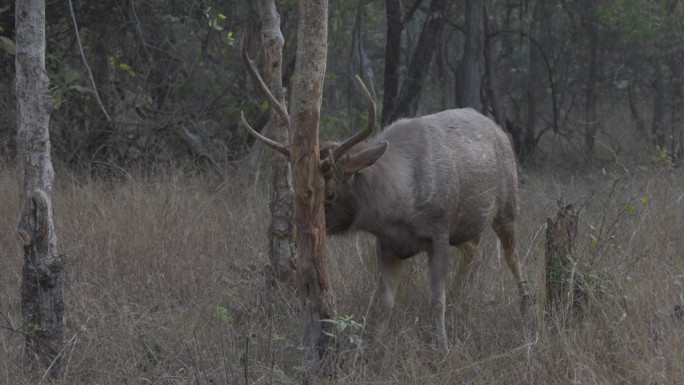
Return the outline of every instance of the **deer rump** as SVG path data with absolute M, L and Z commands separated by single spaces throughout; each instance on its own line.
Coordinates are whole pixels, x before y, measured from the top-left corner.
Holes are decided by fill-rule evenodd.
M 370 142 L 358 144 L 336 162 L 341 170 L 357 156 L 376 156 L 376 161 L 357 170 L 352 169 L 339 172 L 337 178 L 326 178 L 326 197 L 333 196 L 335 200 L 327 199 L 325 207 L 326 225 L 329 235 L 360 230 L 374 234 L 382 248 L 403 260 L 431 247 L 432 242 L 447 237 L 450 245 L 456 246 L 475 239 L 497 218 L 501 222 L 513 222 L 518 207 L 516 162 L 508 137 L 494 122 L 472 109 L 453 109 L 418 118 L 400 120 L 388 127 Z M 326 142 L 321 148 L 322 157 L 339 144 Z M 373 155 L 373 149 L 385 153 Z

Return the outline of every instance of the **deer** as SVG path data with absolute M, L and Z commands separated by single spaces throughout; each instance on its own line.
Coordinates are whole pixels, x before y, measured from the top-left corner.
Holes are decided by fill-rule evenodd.
M 363 231 L 376 237 L 376 255 L 379 274 L 379 303 L 375 339 L 384 343 L 402 272 L 402 261 L 427 251 L 429 270 L 429 306 L 437 331 L 437 347 L 443 351 L 449 350 L 445 324 L 447 267 L 450 245 L 462 250 L 463 259 L 456 274 L 457 281 L 462 282 L 474 258 L 483 232 L 490 226 L 497 236 L 507 265 L 516 283 L 522 312 L 528 309 L 532 301 L 521 267 L 516 246 L 515 222 L 519 209 L 517 163 L 510 141 L 505 132 L 492 120 L 473 109 L 452 109 L 421 117 L 398 120 L 367 141 L 375 129 L 376 106 L 363 81 L 356 75 L 356 82 L 367 104 L 368 118 L 366 128 L 342 142 L 325 142 L 320 144 L 320 171 L 324 177 L 326 234 L 333 235 Z M 240 57 L 272 108 L 288 123 L 290 118 L 273 96 L 261 78 L 248 55 L 243 39 Z M 249 134 L 289 159 L 290 152 L 287 146 L 267 138 L 253 129 L 241 114 L 241 123 Z

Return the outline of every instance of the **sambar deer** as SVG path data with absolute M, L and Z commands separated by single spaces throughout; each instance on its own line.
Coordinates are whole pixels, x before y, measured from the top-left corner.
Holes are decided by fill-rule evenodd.
M 402 270 L 402 261 L 424 251 L 428 252 L 430 308 L 436 324 L 438 348 L 445 351 L 448 346 L 445 325 L 445 287 L 449 246 L 459 246 L 465 258 L 457 273 L 457 279 L 462 280 L 473 259 L 476 247 L 485 228 L 491 225 L 500 241 L 506 261 L 517 284 L 523 310 L 532 301 L 517 256 L 515 240 L 515 221 L 518 209 L 518 181 L 515 157 L 508 137 L 493 121 L 472 109 L 453 109 L 422 117 L 397 121 L 368 142 L 363 142 L 373 131 L 375 124 L 375 103 L 358 75 L 356 79 L 368 104 L 368 122 L 365 129 L 342 143 L 334 142 L 322 143 L 320 168 L 325 180 L 325 216 L 327 232 L 332 235 L 362 230 L 375 235 L 380 279 L 379 321 L 376 330 L 376 338 L 384 341 Z M 248 56 L 243 40 L 242 55 L 243 61 L 274 109 L 288 122 L 289 118 L 266 87 Z M 250 127 L 242 116 L 242 123 L 251 135 L 289 158 L 289 148 L 261 135 Z

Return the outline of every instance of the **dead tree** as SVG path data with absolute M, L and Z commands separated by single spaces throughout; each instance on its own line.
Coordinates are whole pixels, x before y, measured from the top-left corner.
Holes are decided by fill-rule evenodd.
M 274 154 L 272 161 L 272 173 L 271 180 L 272 192 L 270 208 L 272 216 L 272 220 L 269 229 L 269 255 L 276 277 L 282 281 L 294 284 L 296 280 L 296 256 L 293 226 L 293 192 L 290 165 L 287 159 L 281 154 Z M 264 65 L 264 80 L 269 87 L 276 100 L 286 113 L 285 100 L 285 90 L 282 83 L 282 49 L 284 45 L 284 38 L 280 29 L 280 16 L 277 11 L 274 0 L 260 0 L 258 4 L 260 17 L 262 25 L 261 33 L 265 56 Z M 270 115 L 273 138 L 277 141 L 285 144 L 288 140 L 288 129 L 287 122 L 272 108 Z
M 18 227 L 18 235 L 23 247 L 24 263 L 22 271 L 21 300 L 22 315 L 25 328 L 25 357 L 35 369 L 48 370 L 54 376 L 60 372 L 60 353 L 63 346 L 64 324 L 63 316 L 64 308 L 61 277 L 62 261 L 56 254 L 56 239 L 52 216 L 51 195 L 54 173 L 50 156 L 49 119 L 54 103 L 48 89 L 49 82 L 45 68 L 45 0 L 16 0 L 16 71 L 18 163 L 21 171 L 21 215 Z
M 577 225 L 578 215 L 571 204 L 563 207 L 559 202 L 555 221 L 547 217 L 545 265 L 546 306 L 548 310 L 565 308 L 574 301 L 574 287 L 576 267 L 573 256 L 577 232 Z

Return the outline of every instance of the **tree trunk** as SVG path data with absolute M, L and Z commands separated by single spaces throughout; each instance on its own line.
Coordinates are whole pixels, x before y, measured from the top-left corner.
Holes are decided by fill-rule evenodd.
M 595 5 L 591 1 L 589 5 L 587 25 L 586 26 L 589 37 L 589 55 L 588 60 L 589 64 L 586 89 L 585 106 L 585 118 L 586 122 L 585 131 L 585 145 L 587 156 L 586 158 L 587 162 L 592 162 L 594 155 L 594 145 L 598 128 L 597 114 L 596 109 L 596 93 L 598 73 L 599 40 L 598 29 L 598 22 L 595 15 Z
M 23 246 L 24 264 L 22 271 L 21 298 L 22 315 L 25 327 L 25 357 L 36 369 L 49 370 L 54 378 L 60 371 L 60 353 L 63 346 L 64 324 L 63 316 L 64 310 L 61 275 L 62 261 L 56 254 L 56 239 L 52 217 L 51 193 L 54 174 L 50 158 L 49 123 L 49 114 L 54 105 L 49 92 L 45 66 L 45 0 L 16 0 L 16 74 L 18 163 L 22 172 L 21 191 L 21 216 L 18 227 L 18 234 Z
M 563 309 L 573 302 L 573 268 L 574 260 L 573 256 L 577 234 L 578 215 L 571 205 L 564 206 L 559 202 L 555 221 L 547 217 L 545 264 L 545 272 L 546 304 L 547 310 Z
M 469 107 L 480 110 L 481 98 L 480 99 L 481 83 L 481 70 L 483 66 L 484 34 L 484 2 L 481 0 L 467 0 L 465 7 L 466 28 L 467 32 L 460 73 L 459 88 L 457 91 L 458 99 L 458 105 L 461 107 Z
M 387 33 L 386 33 L 384 86 L 383 103 L 381 119 L 381 127 L 391 124 L 390 117 L 396 100 L 399 87 L 399 69 L 401 57 L 401 33 L 403 28 L 401 18 L 401 8 L 399 0 L 386 0 Z
M 282 281 L 294 284 L 296 280 L 296 256 L 293 227 L 293 192 L 291 182 L 290 163 L 281 153 L 274 153 L 272 160 L 272 176 L 271 183 L 272 189 L 271 206 L 272 219 L 269 229 L 269 255 L 276 277 Z M 262 41 L 265 53 L 264 68 L 264 79 L 278 102 L 286 111 L 285 102 L 285 90 L 282 84 L 282 48 L 284 44 L 284 38 L 280 29 L 280 16 L 277 11 L 273 0 L 259 0 L 259 12 L 262 25 Z M 270 116 L 272 124 L 273 139 L 281 143 L 287 143 L 288 131 L 287 123 L 272 108 Z
M 411 57 L 406 76 L 402 84 L 399 96 L 390 114 L 386 121 L 391 122 L 403 117 L 412 117 L 416 114 L 422 88 L 424 82 L 430 67 L 430 64 L 439 39 L 437 37 L 441 32 L 446 20 L 446 10 L 447 8 L 445 0 L 432 0 L 428 13 L 428 18 L 421 32 L 415 49 Z
M 543 89 L 542 77 L 542 72 L 544 68 L 543 56 L 541 50 L 545 47 L 541 47 L 534 44 L 534 40 L 543 41 L 542 35 L 548 33 L 549 23 L 549 7 L 545 0 L 540 0 L 535 5 L 532 31 L 532 35 L 528 37 L 528 42 L 530 53 L 529 69 L 527 87 L 527 112 L 526 123 L 521 144 L 521 149 L 519 155 L 522 162 L 528 161 L 536 149 L 537 139 L 537 125 L 538 103 L 539 97 Z
M 309 364 L 321 359 L 332 341 L 330 334 L 332 324 L 321 320 L 336 318 L 336 309 L 325 253 L 325 237 L 326 233 L 323 200 L 324 188 L 324 180 L 319 168 L 319 156 L 318 137 L 321 102 L 327 55 L 327 32 L 328 0 L 302 0 L 299 4 L 299 19 L 297 55 L 292 97 L 292 129 L 291 152 L 295 189 L 295 218 L 297 231 L 296 243 L 299 256 L 297 273 L 298 283 L 303 309 L 303 342 L 305 372 L 310 373 Z
M 485 31 L 484 52 L 486 81 L 486 89 L 487 97 L 491 106 L 492 112 L 493 115 L 497 124 L 503 128 L 505 128 L 505 120 L 503 111 L 501 107 L 498 90 L 497 77 L 494 62 L 493 54 L 492 33 L 487 9 L 485 6 L 484 13 L 484 25 Z
M 657 62 L 654 66 L 655 71 L 654 72 L 655 78 L 653 83 L 654 91 L 652 126 L 651 131 L 654 142 L 653 144 L 659 148 L 664 150 L 665 144 L 664 119 L 665 115 L 664 94 L 664 77 L 663 72 L 659 64 Z

